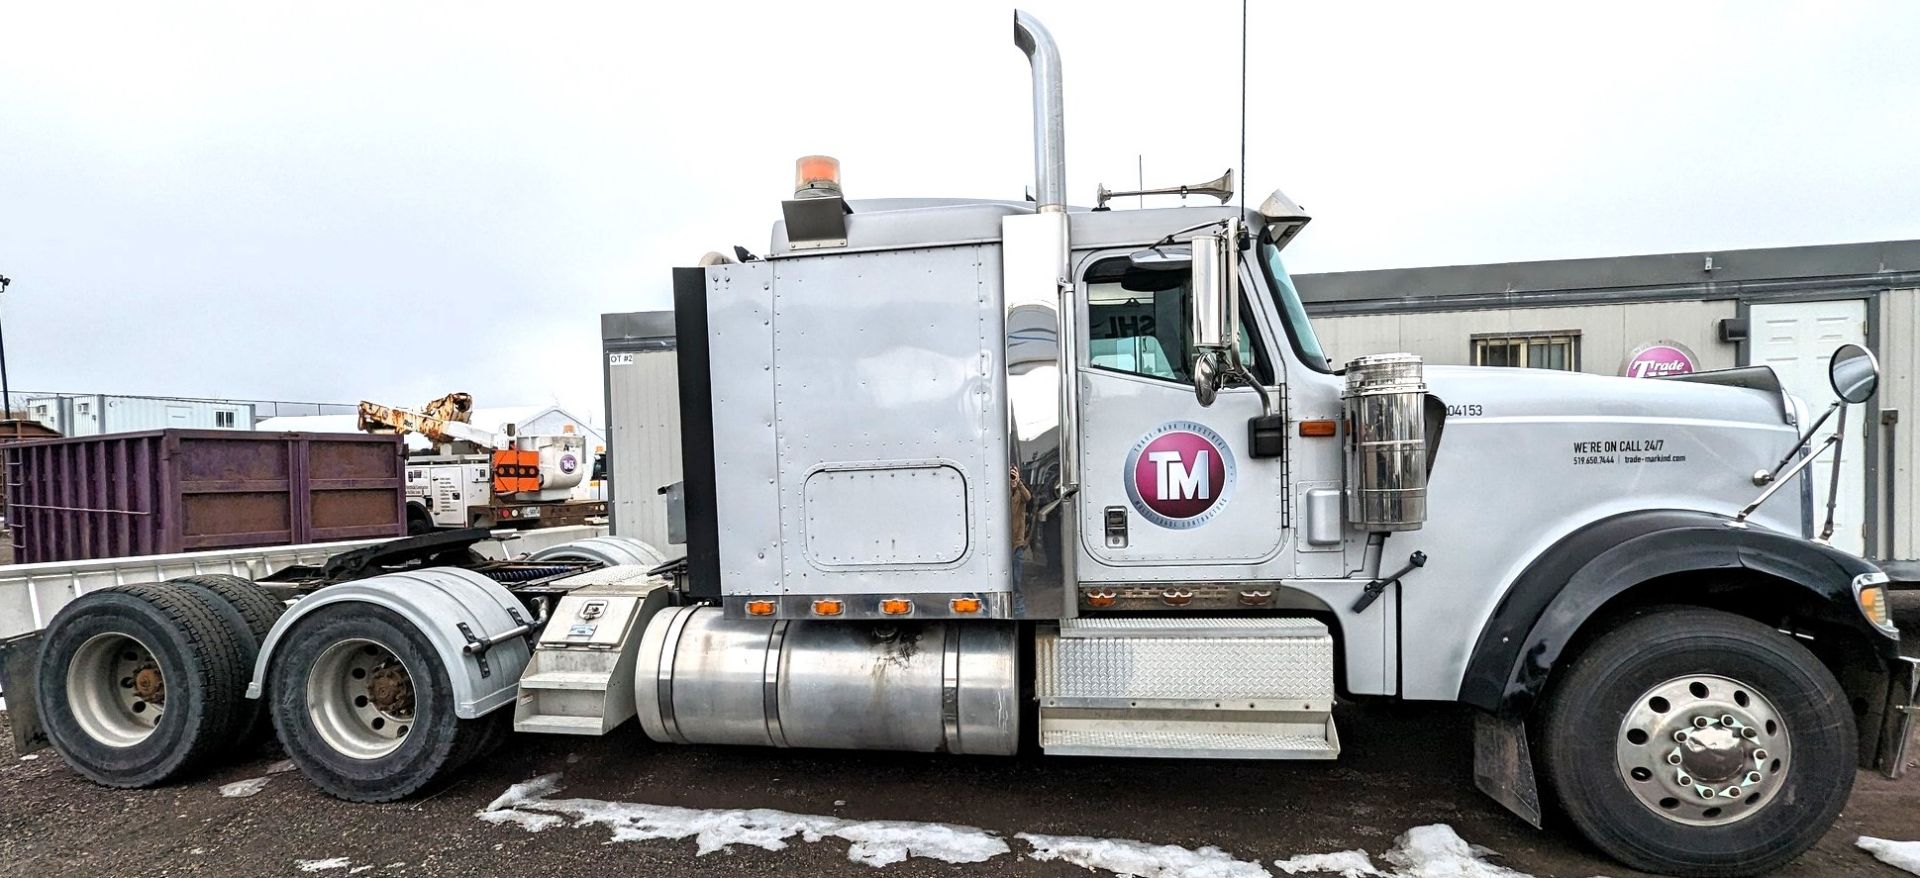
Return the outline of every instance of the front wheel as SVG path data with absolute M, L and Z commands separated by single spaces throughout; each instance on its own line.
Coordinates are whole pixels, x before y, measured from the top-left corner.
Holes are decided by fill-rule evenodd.
M 1606 633 L 1579 654 L 1547 703 L 1541 741 L 1547 778 L 1569 820 L 1596 846 L 1635 869 L 1687 876 L 1749 876 L 1773 870 L 1797 857 L 1824 836 L 1848 799 L 1855 771 L 1857 739 L 1844 692 L 1824 664 L 1791 637 L 1750 619 L 1714 610 L 1678 607 L 1648 612 Z

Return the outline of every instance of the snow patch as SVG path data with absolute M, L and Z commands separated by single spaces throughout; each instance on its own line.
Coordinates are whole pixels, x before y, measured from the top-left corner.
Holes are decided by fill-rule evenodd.
M 785 850 L 793 839 L 812 844 L 830 837 L 849 842 L 849 860 L 880 868 L 917 857 L 953 863 L 980 863 L 1011 853 L 1008 842 L 993 832 L 964 825 L 889 820 L 861 821 L 764 809 L 700 809 L 576 798 L 554 798 L 561 789 L 561 774 L 547 774 L 510 787 L 475 815 L 488 822 L 538 832 L 561 825 L 607 827 L 612 841 L 695 840 L 699 856 L 745 844 L 771 851 Z M 1296 856 L 1273 864 L 1286 874 L 1331 874 L 1346 878 L 1533 878 L 1527 874 L 1485 861 L 1495 852 L 1467 843 L 1447 824 L 1409 828 L 1382 857 L 1386 867 L 1376 866 L 1363 850 Z M 1263 865 L 1238 859 L 1215 846 L 1191 848 L 1130 840 L 1018 833 L 1035 861 L 1058 861 L 1131 878 L 1274 878 Z M 1862 838 L 1859 845 L 1887 861 L 1920 874 L 1920 842 L 1892 842 Z M 1905 863 L 1896 863 L 1878 845 L 1910 857 Z M 304 871 L 345 866 L 344 857 L 335 864 Z
M 514 824 L 529 832 L 538 832 L 561 825 L 566 822 L 564 818 L 553 814 L 537 813 L 510 808 L 510 809 L 476 812 L 476 816 L 487 822 L 495 824 Z
M 19 757 L 19 761 L 34 761 L 40 758 L 40 754 L 26 754 Z
M 1368 853 L 1360 850 L 1350 850 L 1333 853 L 1301 855 L 1285 860 L 1276 861 L 1274 865 L 1286 874 L 1317 873 L 1335 874 L 1345 878 L 1368 878 L 1385 875 L 1372 863 Z
M 1212 845 L 1195 850 L 1173 845 L 1156 845 L 1130 840 L 1020 833 L 1017 837 L 1032 846 L 1031 858 L 1038 861 L 1060 860 L 1091 870 L 1098 869 L 1136 878 L 1271 878 L 1271 873 L 1258 864 L 1237 859 Z
M 268 784 L 270 777 L 259 777 L 226 784 L 219 788 L 220 796 L 228 798 L 243 798 L 250 797 L 260 792 Z
M 1858 838 L 1856 843 L 1858 847 L 1871 853 L 1880 861 L 1897 868 L 1920 876 L 1920 841 L 1899 841 L 1863 836 Z
M 1405 878 L 1533 878 L 1523 873 L 1486 862 L 1483 857 L 1497 854 L 1485 848 L 1469 844 L 1447 824 L 1434 824 L 1412 828 L 1397 838 L 1394 846 L 1382 858 L 1397 869 L 1396 875 Z
M 600 825 L 609 828 L 613 841 L 676 840 L 694 838 L 700 856 L 741 844 L 774 851 L 783 850 L 794 836 L 810 844 L 831 836 L 849 842 L 848 859 L 878 867 L 901 862 L 914 856 L 954 863 L 978 863 L 1011 852 L 1005 841 L 986 831 L 968 826 L 902 821 L 857 821 L 763 809 L 696 809 L 576 798 L 560 799 L 548 798 L 560 789 L 560 774 L 549 774 L 511 787 L 476 815 L 489 822 L 517 824 L 530 831 L 540 831 L 572 818 L 574 827 Z
M 346 857 L 337 857 L 324 859 L 296 860 L 296 866 L 301 872 L 311 873 L 346 868 L 351 861 Z
M 270 775 L 292 771 L 296 768 L 295 764 L 290 760 L 282 760 L 271 764 L 265 769 L 265 773 Z

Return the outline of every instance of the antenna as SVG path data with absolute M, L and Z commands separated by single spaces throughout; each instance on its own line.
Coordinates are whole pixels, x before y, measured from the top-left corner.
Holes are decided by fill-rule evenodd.
M 1241 181 L 1240 190 L 1240 208 L 1243 214 L 1245 210 L 1245 190 L 1249 182 L 1246 172 L 1247 136 L 1247 44 L 1248 0 L 1242 0 L 1240 108 L 1240 136 L 1239 177 Z

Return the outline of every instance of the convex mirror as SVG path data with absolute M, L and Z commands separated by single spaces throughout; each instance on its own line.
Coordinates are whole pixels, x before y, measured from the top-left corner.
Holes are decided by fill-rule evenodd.
M 1857 344 L 1850 343 L 1837 348 L 1830 361 L 1829 374 L 1831 387 L 1840 400 L 1850 404 L 1862 404 L 1876 394 L 1879 376 L 1877 362 L 1872 352 Z

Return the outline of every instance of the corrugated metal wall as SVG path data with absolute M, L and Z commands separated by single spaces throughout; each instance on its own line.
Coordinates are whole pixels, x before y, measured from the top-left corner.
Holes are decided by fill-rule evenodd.
M 1671 301 L 1598 305 L 1313 317 L 1312 322 L 1326 352 L 1337 366 L 1365 353 L 1412 352 L 1435 364 L 1470 365 L 1475 334 L 1548 332 L 1576 330 L 1581 334 L 1581 372 L 1619 375 L 1627 354 L 1638 346 L 1659 340 L 1679 341 L 1699 356 L 1701 370 L 1728 368 L 1736 366 L 1737 346 L 1717 340 L 1717 320 L 1736 316 L 1736 301 L 1726 299 L 1706 301 Z
M 667 552 L 668 540 L 666 504 L 656 489 L 682 480 L 681 423 L 678 397 L 677 355 L 674 349 L 628 352 L 617 358 L 610 356 L 607 374 L 609 405 L 609 467 L 614 480 L 612 514 L 615 533 L 637 537 Z
M 1884 376 L 1878 402 L 1881 412 L 1898 411 L 1898 421 L 1893 427 L 1894 446 L 1891 456 L 1884 449 L 1888 429 L 1880 425 L 1883 462 L 1890 458 L 1893 468 L 1893 559 L 1920 559 L 1920 521 L 1916 520 L 1915 494 L 1920 491 L 1915 476 L 1920 468 L 1920 414 L 1920 289 L 1889 290 L 1881 296 L 1879 355 Z M 1882 527 L 1886 521 L 1886 474 L 1883 470 L 1872 489 L 1879 495 Z M 1887 545 L 1883 536 L 1881 546 Z

